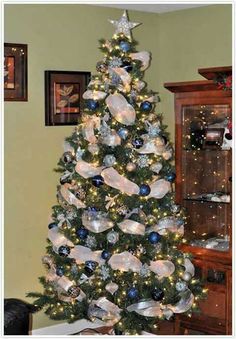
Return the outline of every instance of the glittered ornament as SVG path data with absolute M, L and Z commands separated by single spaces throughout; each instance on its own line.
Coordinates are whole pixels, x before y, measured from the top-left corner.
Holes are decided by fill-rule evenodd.
M 69 288 L 67 292 L 72 298 L 76 298 L 80 295 L 80 291 L 81 291 L 79 287 L 80 286 L 73 286 L 69 287 Z
M 112 68 L 116 68 L 121 66 L 122 65 L 122 61 L 121 58 L 117 57 L 113 57 L 109 62 L 109 66 Z
M 176 178 L 176 174 L 173 172 L 169 173 L 166 175 L 166 180 L 170 182 L 174 182 L 175 178 Z
M 98 264 L 94 261 L 88 260 L 90 261 L 86 261 L 85 264 L 84 268 L 87 274 L 92 275 L 96 269 L 97 265 Z
M 106 260 L 110 258 L 111 254 L 109 251 L 103 250 L 101 254 L 102 259 Z
M 187 288 L 187 283 L 184 281 L 178 281 L 176 284 L 176 290 L 179 292 L 185 291 Z
M 157 244 L 161 239 L 161 235 L 158 233 L 153 231 L 153 232 L 150 233 L 148 237 L 149 242 L 153 244 Z
M 124 52 L 128 52 L 130 50 L 131 46 L 127 41 L 121 41 L 119 46 L 122 51 Z
M 115 244 L 119 239 L 119 233 L 118 233 L 114 231 L 110 231 L 107 235 L 107 241 L 111 244 Z
M 89 233 L 87 229 L 83 228 L 79 228 L 76 232 L 76 234 L 81 240 L 82 238 L 82 240 L 87 238 L 88 234 Z
M 140 110 L 143 112 L 150 112 L 152 109 L 152 103 L 149 102 L 149 101 L 146 101 L 142 102 L 140 106 Z
M 73 160 L 73 156 L 71 152 L 65 152 L 62 156 L 62 161 L 67 164 L 72 162 Z
M 126 167 L 127 171 L 130 172 L 135 171 L 136 170 L 136 166 L 135 163 L 131 163 L 131 162 L 127 164 Z
M 191 273 L 187 272 L 184 272 L 182 276 L 182 279 L 187 282 L 191 280 L 192 276 Z
M 143 168 L 148 167 L 149 163 L 149 157 L 146 155 L 143 155 L 139 156 L 139 157 L 137 161 L 137 165 L 141 168 Z
M 53 228 L 58 227 L 58 224 L 54 222 L 53 222 L 48 225 L 48 229 L 52 229 Z
M 113 154 L 109 154 L 104 157 L 103 162 L 105 166 L 110 167 L 114 165 L 116 161 L 116 159 L 114 155 Z
M 97 246 L 97 242 L 95 237 L 93 236 L 88 235 L 86 239 L 86 242 L 85 243 L 87 247 L 91 248 L 95 248 Z
M 148 196 L 151 191 L 151 189 L 149 185 L 145 184 L 141 184 L 139 188 L 139 195 L 142 196 Z
M 97 101 L 90 99 L 91 100 L 87 100 L 86 105 L 88 109 L 94 111 L 98 109 L 99 105 L 98 101 Z
M 138 290 L 134 287 L 133 287 L 129 289 L 127 293 L 127 296 L 131 299 L 136 299 L 138 296 Z
M 117 131 L 119 132 L 117 132 L 121 139 L 125 140 L 128 136 L 129 132 L 128 129 L 124 128 L 121 128 Z
M 56 270 L 56 275 L 60 276 L 61 277 L 64 275 L 64 271 L 63 267 L 57 267 Z
M 161 301 L 164 297 L 164 291 L 161 289 L 156 287 L 151 293 L 152 297 L 155 301 Z
M 66 245 L 63 245 L 59 247 L 58 250 L 58 254 L 62 257 L 67 257 L 70 253 L 70 247 Z
M 137 149 L 141 148 L 143 146 L 143 142 L 144 143 L 142 138 L 134 138 L 136 139 L 132 140 L 132 145 Z
M 104 180 L 102 176 L 101 175 L 97 175 L 93 177 L 92 180 L 92 184 L 96 187 L 98 188 L 104 184 Z

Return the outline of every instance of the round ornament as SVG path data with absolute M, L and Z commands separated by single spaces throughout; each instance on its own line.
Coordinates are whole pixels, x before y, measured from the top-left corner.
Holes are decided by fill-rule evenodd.
M 69 288 L 67 292 L 72 298 L 75 298 L 79 296 L 80 294 L 80 290 L 79 286 L 73 286 L 69 287 Z
M 84 268 L 87 274 L 92 275 L 96 269 L 97 265 L 98 264 L 94 261 L 87 261 L 85 262 L 85 266 Z
M 111 253 L 105 250 L 103 250 L 101 254 L 102 259 L 106 260 L 110 258 L 111 254 Z
M 139 191 L 139 195 L 142 196 L 148 196 L 151 191 L 150 186 L 146 184 L 141 184 L 139 188 L 140 189 Z
M 173 172 L 169 173 L 166 175 L 166 180 L 170 182 L 174 182 L 176 177 L 176 174 Z
M 76 232 L 77 236 L 81 239 L 82 239 L 82 240 L 87 238 L 88 234 L 89 233 L 87 229 L 83 228 L 79 228 Z
M 114 155 L 110 154 L 109 154 L 105 156 L 103 160 L 103 162 L 105 166 L 110 167 L 114 165 L 116 161 L 116 159 Z
M 229 133 L 225 133 L 224 137 L 228 140 L 232 140 L 232 135 Z
M 93 177 L 92 180 L 92 184 L 96 187 L 98 188 L 104 184 L 104 179 L 101 175 L 97 175 Z
M 125 140 L 128 136 L 129 132 L 126 128 L 120 128 L 117 133 L 119 133 L 117 134 L 121 137 L 120 138 Z
M 71 152 L 65 152 L 62 157 L 62 161 L 67 164 L 71 163 L 73 160 L 73 156 Z
M 128 73 L 132 71 L 133 69 L 133 67 L 130 61 L 125 59 L 122 64 L 121 67 L 127 71 Z
M 57 267 L 56 270 L 56 275 L 60 276 L 61 277 L 64 275 L 64 271 L 63 267 Z
M 161 235 L 158 233 L 153 231 L 153 232 L 150 233 L 148 237 L 149 242 L 152 244 L 157 244 L 161 239 Z
M 87 100 L 87 101 L 86 105 L 88 109 L 94 111 L 98 109 L 99 105 L 98 101 L 92 100 L 94 99 L 91 99 Z
M 51 229 L 57 227 L 59 226 L 54 222 L 53 222 L 48 225 L 48 229 Z
M 62 257 L 67 257 L 70 253 L 70 247 L 66 245 L 63 245 L 59 247 L 58 250 L 58 254 Z
M 187 282 L 191 280 L 192 276 L 189 272 L 184 272 L 182 276 L 182 279 Z
M 136 165 L 135 164 L 130 162 L 130 164 L 129 162 L 126 166 L 127 171 L 130 172 L 135 171 L 136 167 Z
M 137 149 L 141 148 L 143 146 L 143 142 L 144 143 L 142 138 L 134 138 L 136 139 L 132 140 L 132 145 Z
M 119 235 L 118 233 L 114 231 L 110 231 L 107 235 L 107 241 L 111 244 L 115 244 L 119 239 Z
M 127 296 L 131 299 L 136 299 L 138 296 L 138 290 L 134 287 L 133 287 L 129 289 L 127 293 Z
M 129 43 L 126 41 L 121 41 L 119 46 L 122 51 L 124 52 L 128 52 L 129 51 L 131 47 Z
M 153 299 L 156 301 L 161 301 L 164 297 L 164 291 L 161 289 L 156 287 L 156 289 L 155 287 L 151 294 Z
M 152 109 L 152 103 L 148 102 L 150 101 L 145 101 L 143 102 L 142 102 L 140 106 L 140 110 L 143 112 L 147 112 L 149 113 Z
M 185 291 L 187 288 L 187 283 L 184 281 L 178 281 L 176 284 L 176 290 L 179 292 Z

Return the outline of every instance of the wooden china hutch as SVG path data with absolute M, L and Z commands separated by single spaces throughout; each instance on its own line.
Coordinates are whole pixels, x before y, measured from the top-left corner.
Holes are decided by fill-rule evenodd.
M 175 94 L 175 108 L 176 134 L 175 145 L 176 167 L 176 202 L 186 208 L 186 216 L 185 237 L 188 245 L 183 244 L 183 250 L 193 254 L 196 268 L 195 276 L 202 277 L 208 290 L 208 298 L 200 303 L 201 314 L 190 317 L 178 315 L 175 320 L 175 334 L 222 335 L 230 335 L 232 331 L 232 255 L 231 247 L 232 207 L 231 183 L 232 179 L 232 92 L 229 84 L 232 79 L 232 66 L 197 70 L 206 80 L 186 82 L 165 83 L 164 87 Z

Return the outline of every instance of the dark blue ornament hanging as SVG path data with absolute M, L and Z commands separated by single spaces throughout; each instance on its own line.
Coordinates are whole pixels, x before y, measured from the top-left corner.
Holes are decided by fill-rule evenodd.
M 152 292 L 151 294 L 153 299 L 156 301 L 160 301 L 163 300 L 164 296 L 164 292 L 163 290 L 159 288 L 155 288 Z
M 97 175 L 93 177 L 92 180 L 92 184 L 96 187 L 98 188 L 104 184 L 104 180 L 102 176 L 101 175 Z
M 119 133 L 117 134 L 121 137 L 119 138 L 126 139 L 128 137 L 129 131 L 125 128 L 120 128 L 117 133 Z
M 56 275 L 60 276 L 61 277 L 64 275 L 64 271 L 63 267 L 57 267 L 56 270 Z
M 77 298 L 80 294 L 81 291 L 79 286 L 73 286 L 69 287 L 69 288 L 67 292 L 72 298 Z
M 102 259 L 106 260 L 110 258 L 111 254 L 111 253 L 105 250 L 103 250 L 101 254 Z
M 87 261 L 85 262 L 85 266 L 84 268 L 86 272 L 88 275 L 92 275 L 96 269 L 97 265 L 98 264 L 94 261 Z
M 58 254 L 63 257 L 67 257 L 70 253 L 70 247 L 66 245 L 61 245 L 63 246 L 60 246 L 58 250 Z
M 76 232 L 77 236 L 81 239 L 82 239 L 82 240 L 87 238 L 88 234 L 89 233 L 87 229 L 83 228 L 79 228 Z
M 166 175 L 166 180 L 170 182 L 174 182 L 176 177 L 176 174 L 173 172 L 169 173 Z
M 145 184 L 141 184 L 139 188 L 140 188 L 139 193 L 139 195 L 144 196 L 150 195 L 149 194 L 151 190 L 149 185 Z
M 132 71 L 133 67 L 130 61 L 128 60 L 124 60 L 121 66 L 121 67 L 127 71 L 128 73 Z
M 126 41 L 121 41 L 119 46 L 122 51 L 124 52 L 128 52 L 129 51 L 131 47 L 129 43 Z
M 132 145 L 137 149 L 141 148 L 143 146 L 143 142 L 144 143 L 142 138 L 134 138 L 136 139 L 132 140 Z
M 54 222 L 53 222 L 48 225 L 48 229 L 51 229 L 57 227 L 59 226 Z
M 161 235 L 158 233 L 153 231 L 153 232 L 150 233 L 148 237 L 148 239 L 151 244 L 155 244 L 159 242 L 161 239 Z
M 94 111 L 98 109 L 99 105 L 98 101 L 96 101 L 91 99 L 89 100 L 88 100 L 86 104 L 88 109 Z
M 140 110 L 143 112 L 150 112 L 152 109 L 152 103 L 149 102 L 149 101 L 146 101 L 142 102 L 140 106 Z
M 138 296 L 138 290 L 134 287 L 133 287 L 129 289 L 127 293 L 127 296 L 131 299 L 136 299 Z

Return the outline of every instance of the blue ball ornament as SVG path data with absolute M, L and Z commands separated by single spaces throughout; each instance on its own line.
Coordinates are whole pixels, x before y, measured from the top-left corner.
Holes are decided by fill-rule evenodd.
M 60 276 L 61 277 L 64 275 L 64 271 L 63 267 L 57 267 L 56 270 L 56 275 Z
M 48 229 L 51 229 L 57 227 L 59 226 L 54 222 L 53 222 L 48 225 Z
M 142 102 L 140 106 L 140 110 L 144 112 L 150 112 L 152 109 L 152 103 L 149 102 L 149 101 L 146 101 Z
M 176 174 L 173 172 L 170 173 L 166 175 L 166 180 L 170 182 L 174 182 L 176 177 Z
M 91 99 L 87 101 L 87 105 L 88 109 L 94 111 L 98 109 L 99 105 L 100 104 L 96 101 L 92 99 Z
M 111 254 L 111 253 L 105 250 L 103 250 L 101 254 L 102 259 L 106 260 L 110 258 Z
M 93 261 L 89 260 L 91 261 L 87 261 L 85 262 L 85 266 L 84 268 L 87 274 L 89 275 L 93 274 L 97 266 L 97 263 L 94 261 Z
M 132 145 L 137 149 L 141 148 L 143 146 L 143 142 L 144 143 L 142 138 L 134 138 L 136 139 L 132 140 Z
M 136 299 L 138 296 L 138 290 L 134 287 L 133 287 L 129 289 L 127 293 L 127 296 L 131 299 Z
M 61 245 L 63 246 L 60 246 L 58 250 L 58 254 L 62 257 L 67 257 L 70 253 L 70 247 L 66 245 Z
M 161 235 L 158 233 L 153 231 L 153 232 L 150 233 L 148 237 L 148 239 L 151 244 L 155 244 L 159 242 L 161 239 Z
M 102 176 L 101 175 L 97 175 L 93 177 L 92 180 L 92 184 L 96 187 L 98 188 L 104 184 L 104 180 Z
M 150 186 L 146 184 L 141 184 L 143 185 L 140 185 L 139 193 L 141 196 L 145 196 L 149 195 L 150 191 L 151 191 Z
M 87 238 L 88 234 L 89 233 L 87 229 L 83 228 L 81 228 L 77 230 L 76 233 L 79 238 L 82 239 L 82 240 Z
M 129 43 L 125 41 L 121 41 L 119 46 L 122 51 L 124 52 L 128 52 L 129 51 L 131 47 Z
M 128 136 L 129 132 L 126 128 L 120 128 L 117 133 L 119 133 L 117 134 L 121 137 L 120 138 L 125 140 Z

